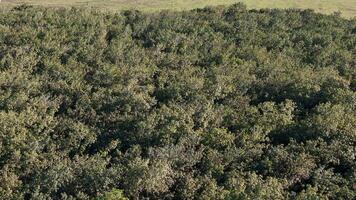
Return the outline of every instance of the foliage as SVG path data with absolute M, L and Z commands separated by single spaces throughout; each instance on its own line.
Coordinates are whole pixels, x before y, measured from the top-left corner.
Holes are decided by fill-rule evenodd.
M 180 12 L 165 11 L 155 14 L 147 14 L 132 10 L 115 13 L 73 8 L 53 9 L 22 6 L 0 13 L 0 199 L 301 199 L 355 199 L 356 90 L 356 21 L 344 19 L 337 15 L 321 15 L 309 10 L 247 10 L 244 4 L 236 4 L 228 7 L 213 7 Z
M 125 198 L 122 191 L 122 190 L 115 189 L 109 192 L 107 192 L 101 197 L 97 198 L 97 200 L 127 200 L 126 196 Z

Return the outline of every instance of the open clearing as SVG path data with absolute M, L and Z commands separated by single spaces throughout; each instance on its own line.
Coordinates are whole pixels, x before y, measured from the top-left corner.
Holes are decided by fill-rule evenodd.
M 151 12 L 164 9 L 183 10 L 197 8 L 206 6 L 225 5 L 239 2 L 243 2 L 250 8 L 290 8 L 309 9 L 313 9 L 318 12 L 329 14 L 338 11 L 340 11 L 344 17 L 352 18 L 356 16 L 356 0 L 104 0 L 106 1 L 98 0 L 64 0 L 60 1 L 56 0 L 2 0 L 1 5 L 5 7 L 17 5 L 24 3 L 34 5 L 39 5 L 51 7 L 79 6 L 101 8 L 101 9 L 110 10 L 136 9 Z

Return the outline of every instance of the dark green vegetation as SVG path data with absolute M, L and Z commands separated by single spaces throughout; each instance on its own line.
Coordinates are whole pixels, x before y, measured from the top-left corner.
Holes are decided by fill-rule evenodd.
M 309 10 L 247 10 L 241 3 L 228 7 L 208 8 L 182 12 L 164 12 L 157 14 L 146 14 L 136 11 L 127 11 L 117 14 L 86 10 L 33 8 L 24 6 L 1 12 L 0 19 L 0 199 L 219 199 L 355 199 L 356 87 L 356 19 L 348 20 L 335 15 L 316 14 Z

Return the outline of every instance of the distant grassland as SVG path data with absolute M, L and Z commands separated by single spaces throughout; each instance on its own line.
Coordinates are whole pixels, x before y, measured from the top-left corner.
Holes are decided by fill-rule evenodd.
M 3 0 L 0 4 L 1 7 L 5 7 L 17 5 L 24 3 L 34 5 L 39 5 L 51 7 L 55 7 L 78 6 L 99 8 L 107 10 L 111 10 L 136 9 L 151 12 L 164 9 L 183 10 L 209 6 L 233 4 L 239 2 L 243 2 L 250 8 L 290 8 L 313 9 L 318 12 L 329 14 L 339 10 L 344 17 L 352 18 L 356 16 L 356 0 Z

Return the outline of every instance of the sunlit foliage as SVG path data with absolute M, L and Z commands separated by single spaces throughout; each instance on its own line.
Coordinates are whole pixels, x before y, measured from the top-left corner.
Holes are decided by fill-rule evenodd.
M 208 8 L 181 12 L 164 11 L 158 14 L 146 14 L 132 10 L 114 14 L 90 10 L 37 8 L 22 6 L 0 13 L 0 199 L 230 199 L 354 199 L 356 188 L 355 157 L 356 135 L 356 58 L 356 20 L 347 20 L 338 16 L 317 14 L 309 10 L 247 10 L 243 3 L 227 7 Z

